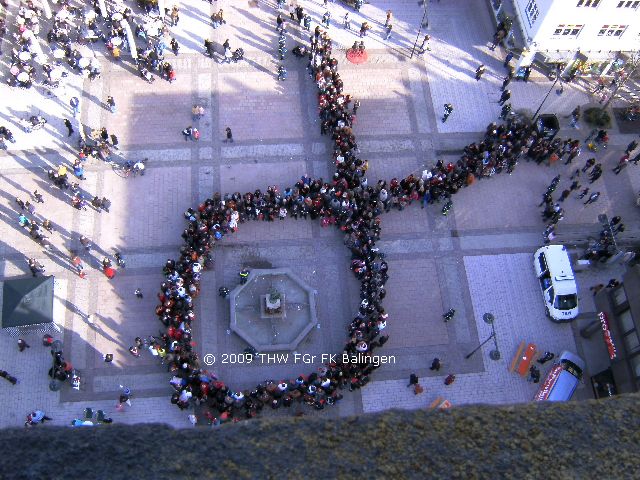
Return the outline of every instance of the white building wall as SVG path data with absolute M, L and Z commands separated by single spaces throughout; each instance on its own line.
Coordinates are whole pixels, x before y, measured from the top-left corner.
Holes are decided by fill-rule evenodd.
M 530 4 L 530 0 L 513 0 L 516 12 L 525 18 L 520 19 L 528 46 L 539 51 L 580 51 L 590 57 L 617 51 L 640 51 L 640 8 L 616 8 L 620 0 L 601 0 L 597 7 L 577 7 L 579 0 L 534 0 L 539 13 L 532 26 L 527 16 L 527 8 Z M 627 26 L 621 36 L 607 35 L 598 35 L 605 25 L 609 25 L 608 30 L 614 31 L 613 26 Z M 555 31 L 561 28 L 565 31 L 580 28 L 578 35 L 556 35 Z

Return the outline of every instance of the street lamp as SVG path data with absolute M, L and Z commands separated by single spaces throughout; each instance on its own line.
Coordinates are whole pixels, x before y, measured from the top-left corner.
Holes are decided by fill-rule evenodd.
M 538 114 L 549 95 L 556 85 L 559 80 L 561 80 L 560 75 L 560 69 L 559 65 L 557 66 L 556 67 L 557 71 L 556 73 L 556 77 L 548 92 L 546 94 L 542 100 L 539 106 L 534 114 L 532 119 L 532 123 L 535 124 Z
M 491 326 L 492 331 L 489 337 L 481 343 L 471 352 L 465 356 L 465 359 L 468 359 L 472 356 L 486 344 L 489 340 L 493 339 L 494 343 L 494 349 L 490 351 L 489 356 L 492 360 L 499 360 L 501 357 L 497 342 L 496 335 L 493 323 L 495 319 L 494 315 L 490 313 L 486 313 L 482 316 L 484 321 Z
M 419 6 L 424 6 L 424 10 L 419 29 L 412 49 L 410 59 L 412 59 L 414 55 L 420 35 L 422 32 L 422 27 L 427 28 L 428 26 L 427 11 L 427 7 L 426 0 L 421 0 L 417 2 Z

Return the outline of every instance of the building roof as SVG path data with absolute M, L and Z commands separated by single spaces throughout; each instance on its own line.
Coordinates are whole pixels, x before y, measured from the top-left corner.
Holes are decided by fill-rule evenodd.
M 54 277 L 49 275 L 44 277 L 33 277 L 7 280 L 0 282 L 0 290 L 2 294 L 0 300 L 1 314 L 1 328 L 19 327 L 49 323 L 53 322 Z

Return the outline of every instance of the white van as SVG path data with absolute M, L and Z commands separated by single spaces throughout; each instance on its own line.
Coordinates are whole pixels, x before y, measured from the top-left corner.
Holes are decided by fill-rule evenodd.
M 552 367 L 534 398 L 535 401 L 566 401 L 570 400 L 576 388 L 582 379 L 584 367 L 584 361 L 578 356 L 565 350 L 560 356 L 558 361 Z
M 534 269 L 541 287 L 546 313 L 551 319 L 557 322 L 565 322 L 570 321 L 578 315 L 578 306 L 577 287 L 571 266 L 568 251 L 564 245 L 548 245 L 537 250 L 534 255 Z

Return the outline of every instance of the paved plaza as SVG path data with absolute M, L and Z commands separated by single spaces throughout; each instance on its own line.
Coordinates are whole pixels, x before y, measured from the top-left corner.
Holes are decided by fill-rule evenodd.
M 0 335 L 0 367 L 20 379 L 19 385 L 0 384 L 0 427 L 21 426 L 29 410 L 44 409 L 56 425 L 67 425 L 87 407 L 104 410 L 118 422 L 164 422 L 180 428 L 188 426 L 187 414 L 170 404 L 170 376 L 156 358 L 144 351 L 138 359 L 127 352 L 136 337 L 156 335 L 163 327 L 154 313 L 165 260 L 177 257 L 185 224 L 183 212 L 219 191 L 228 193 L 291 187 L 304 174 L 329 180 L 333 173 L 329 139 L 320 134 L 316 88 L 305 69 L 307 61 L 287 56 L 288 79 L 282 83 L 275 78 L 277 41 L 274 2 L 219 0 L 213 3 L 181 0 L 181 22 L 170 30 L 181 46 L 180 54 L 165 53 L 176 69 L 177 81 L 148 83 L 139 76 L 127 55 L 117 64 L 106 53 L 102 41 L 92 45 L 104 73 L 93 82 L 71 72 L 60 87 L 49 92 L 37 85 L 27 91 L 7 86 L 9 44 L 3 44 L 0 123 L 13 129 L 17 141 L 0 153 L 0 278 L 30 276 L 26 258 L 36 257 L 56 279 L 55 311 L 66 356 L 81 373 L 84 384 L 79 392 L 66 385 L 58 392 L 48 390 L 51 357 L 38 334 L 25 337 L 31 348 L 19 353 L 15 338 Z M 621 275 L 618 264 L 577 272 L 581 316 L 569 325 L 548 321 L 532 266 L 533 253 L 542 243 L 543 222 L 537 205 L 552 177 L 562 175 L 561 192 L 576 165 L 541 166 L 523 160 L 512 173 L 482 180 L 456 194 L 451 214 L 442 216 L 438 204 L 423 209 L 417 204 L 382 215 L 382 240 L 377 243 L 390 265 L 385 308 L 389 314 L 389 341 L 377 353 L 395 356 L 395 363 L 377 369 L 368 385 L 319 415 L 348 415 L 394 408 L 425 408 L 439 396 L 455 404 L 529 402 L 538 387 L 507 370 L 521 340 L 535 343 L 541 351 L 570 350 L 582 355 L 605 348 L 601 339 L 579 339 L 578 329 L 592 319 L 595 309 L 589 287 Z M 428 3 L 431 52 L 409 58 L 423 11 L 414 0 L 371 1 L 357 13 L 340 2 L 328 2 L 333 21 L 329 30 L 345 91 L 361 101 L 354 129 L 362 158 L 369 159 L 369 184 L 422 171 L 439 160 L 456 161 L 465 145 L 481 140 L 486 126 L 499 118 L 504 49 L 489 50 L 494 30 L 490 10 L 484 0 L 450 0 Z M 288 219 L 284 221 L 243 223 L 214 250 L 214 269 L 203 274 L 193 333 L 199 355 L 241 353 L 247 344 L 229 330 L 228 302 L 217 295 L 219 286 L 236 286 L 240 268 L 289 268 L 315 290 L 319 324 L 297 350 L 317 356 L 313 364 L 219 364 L 209 367 L 226 384 L 245 390 L 266 379 L 296 378 L 321 366 L 320 355 L 340 352 L 347 340 L 346 329 L 358 307 L 360 286 L 349 270 L 350 256 L 340 232 L 313 221 Z M 611 129 L 609 149 L 596 153 L 606 172 L 593 188 L 603 193 L 596 204 L 587 206 L 572 196 L 564 203 L 565 215 L 556 239 L 578 254 L 588 238 L 599 235 L 598 214 L 621 215 L 628 227 L 619 240 L 627 243 L 638 237 L 636 194 L 640 189 L 640 168 L 631 165 L 616 176 L 610 171 L 634 136 Z M 63 192 L 50 184 L 45 170 L 76 159 L 77 136 L 68 137 L 62 120 L 73 117 L 68 100 L 75 95 L 81 99 L 77 131 L 105 127 L 119 137 L 115 162 L 148 158 L 144 176 L 126 176 L 108 163 L 91 158 L 86 164 L 82 192 L 111 199 L 110 212 L 73 209 Z M 570 129 L 567 116 L 575 106 L 593 103 L 586 79 L 551 94 L 540 111 L 558 114 L 561 124 L 560 137 L 586 138 L 588 129 Z M 44 194 L 45 204 L 36 204 L 36 217 L 54 222 L 51 251 L 42 250 L 18 224 L 16 198 L 28 199 L 35 188 Z M 511 83 L 513 110 L 534 112 L 552 83 L 534 74 L 531 81 Z M 225 64 L 202 55 L 204 38 L 245 48 L 245 61 Z M 365 40 L 370 61 L 357 66 L 346 61 L 345 51 L 356 39 L 361 21 L 374 25 Z M 84 280 L 70 269 L 70 250 L 81 251 L 80 234 L 94 240 L 94 249 L 81 255 L 87 265 Z M 491 332 L 481 317 L 493 312 L 501 359 L 490 360 L 491 343 L 465 359 Z M 128 265 L 109 281 L 100 270 L 101 259 L 116 250 L 121 251 Z M 44 129 L 29 134 L 19 128 L 18 120 L 39 112 L 49 120 Z M 121 384 L 133 389 L 132 406 L 119 413 L 115 409 Z M 297 0 L 313 16 L 312 31 L 325 11 L 321 1 Z M 391 7 L 396 15 L 392 38 L 383 41 L 384 12 Z M 292 24 L 289 51 L 297 41 L 308 44 L 309 33 Z M 180 131 L 192 123 L 202 132 L 199 142 L 185 141 Z M 407 387 L 409 373 L 417 373 L 426 391 L 419 396 Z M 223 7 L 227 24 L 213 30 L 208 16 Z M 305 407 L 278 410 L 274 415 L 319 414 Z M 205 106 L 205 117 L 192 122 L 191 107 L 196 103 Z M 454 112 L 445 124 L 440 121 L 443 103 L 454 104 Z M 593 398 L 588 381 L 578 388 L 577 399 Z M 109 94 L 115 98 L 118 110 L 113 114 L 103 104 Z M 349 10 L 354 30 L 344 30 L 340 20 Z M 479 83 L 473 74 L 480 62 L 488 67 Z M 434 356 L 444 364 L 439 373 L 428 370 Z M 17 0 L 9 1 L 8 25 L 19 6 Z M 445 324 L 441 315 L 455 307 L 455 319 Z M 234 143 L 223 142 L 226 127 L 233 129 Z M 454 384 L 446 387 L 442 380 L 451 372 L 457 376 Z M 102 361 L 106 352 L 115 355 L 112 364 Z M 587 157 L 585 152 L 577 160 L 581 166 Z M 145 297 L 135 298 L 139 287 Z

